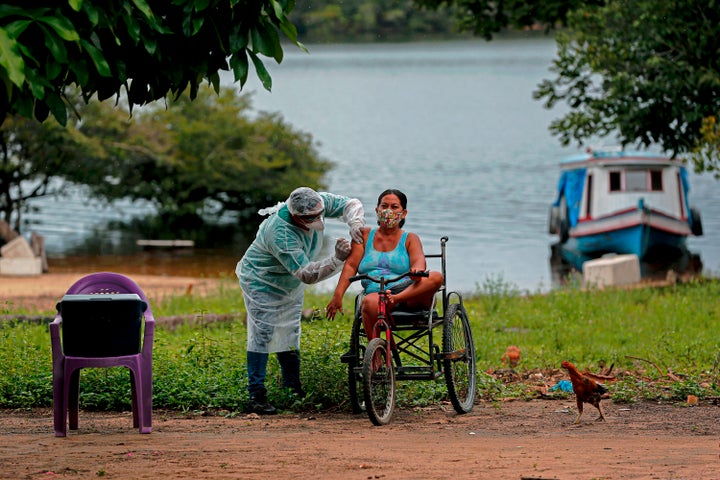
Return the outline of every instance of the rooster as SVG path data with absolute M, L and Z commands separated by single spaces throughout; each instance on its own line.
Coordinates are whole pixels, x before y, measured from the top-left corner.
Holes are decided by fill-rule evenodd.
M 512 345 L 506 348 L 506 352 L 502 355 L 501 360 L 504 365 L 509 363 L 510 368 L 515 368 L 519 364 L 520 360 L 520 350 L 516 345 Z
M 596 381 L 588 376 L 581 373 L 571 362 L 563 361 L 561 365 L 564 369 L 568 370 L 575 395 L 578 409 L 578 415 L 574 423 L 578 425 L 583 411 L 583 404 L 587 403 L 596 407 L 600 414 L 597 420 L 605 420 L 600 404 L 601 397 L 608 391 L 604 384 Z

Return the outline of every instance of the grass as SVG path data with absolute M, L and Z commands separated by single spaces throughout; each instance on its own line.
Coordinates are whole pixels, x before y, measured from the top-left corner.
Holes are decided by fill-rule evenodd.
M 612 398 L 620 403 L 644 400 L 683 401 L 690 395 L 707 398 L 720 395 L 720 279 L 703 279 L 670 287 L 581 291 L 575 286 L 542 294 L 523 292 L 499 279 L 489 279 L 464 299 L 477 345 L 478 397 L 492 402 L 504 397 L 529 398 L 537 396 L 538 386 L 550 387 L 560 378 L 567 378 L 559 366 L 564 359 L 595 372 L 612 364 L 619 380 L 609 385 Z M 246 401 L 245 332 L 242 296 L 235 282 L 227 281 L 209 296 L 183 295 L 151 300 L 155 317 L 181 317 L 183 321 L 160 324 L 155 332 L 153 407 L 187 411 L 220 411 L 229 416 L 242 411 Z M 346 367 L 338 358 L 348 347 L 353 299 L 347 295 L 344 315 L 331 322 L 317 315 L 303 323 L 302 352 L 302 381 L 308 396 L 301 402 L 280 387 L 280 372 L 275 356 L 271 356 L 267 383 L 271 400 L 280 408 L 311 410 L 348 409 Z M 4 366 L 0 382 L 0 408 L 48 407 L 52 405 L 52 378 L 50 344 L 47 323 L 21 320 L 28 315 L 51 317 L 53 312 L 16 312 L 11 303 L 0 304 L 0 312 L 19 319 L 0 324 L 0 365 Z M 122 411 L 130 408 L 129 375 L 124 368 L 82 370 L 81 379 L 81 408 Z M 433 382 L 400 382 L 397 402 L 403 406 L 423 406 L 447 399 L 443 379 Z M 508 345 L 519 345 L 523 357 L 515 372 L 503 367 L 500 358 Z M 329 294 L 307 291 L 305 303 L 307 309 L 320 309 L 328 302 Z

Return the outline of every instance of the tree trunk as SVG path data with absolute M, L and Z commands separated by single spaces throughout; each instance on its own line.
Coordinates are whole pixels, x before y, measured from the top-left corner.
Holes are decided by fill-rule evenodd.
M 4 243 L 9 242 L 19 236 L 19 233 L 12 229 L 8 223 L 3 220 L 0 220 L 0 238 L 4 239 Z

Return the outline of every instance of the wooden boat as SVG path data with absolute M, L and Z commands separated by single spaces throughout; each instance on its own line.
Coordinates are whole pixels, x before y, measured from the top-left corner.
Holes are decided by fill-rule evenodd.
M 687 170 L 680 160 L 652 153 L 617 149 L 589 150 L 585 153 L 564 159 L 560 164 L 561 174 L 558 184 L 556 198 L 550 209 L 549 232 L 558 235 L 562 256 L 581 271 L 583 261 L 599 257 L 609 253 L 637 255 L 641 262 L 654 263 L 670 262 L 687 253 L 686 240 L 689 235 L 702 235 L 702 225 L 699 211 L 688 203 L 689 182 Z

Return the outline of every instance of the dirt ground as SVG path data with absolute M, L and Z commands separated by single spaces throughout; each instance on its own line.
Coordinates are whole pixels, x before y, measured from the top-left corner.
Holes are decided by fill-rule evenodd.
M 696 405 L 647 403 L 619 404 L 603 400 L 606 422 L 596 422 L 597 412 L 588 405 L 579 426 L 573 424 L 577 411 L 573 398 L 485 403 L 479 400 L 471 414 L 458 416 L 447 403 L 423 409 L 402 409 L 396 412 L 390 425 L 375 428 L 366 416 L 338 413 L 286 413 L 275 416 L 240 415 L 234 417 L 154 411 L 152 434 L 142 435 L 132 428 L 131 412 L 80 412 L 79 429 L 60 439 L 54 436 L 51 409 L 20 411 L 0 410 L 0 479 L 73 478 L 147 479 L 152 478 L 193 479 L 442 479 L 459 477 L 485 479 L 713 479 L 720 480 L 720 405 L 706 401 Z M 40 301 L 54 303 L 80 274 L 57 274 L 25 279 L 0 278 L 0 300 L 21 303 Z M 211 286 L 211 280 L 180 277 L 133 276 L 149 296 L 173 289 L 177 291 Z
M 606 422 L 595 422 L 595 412 L 587 411 L 579 425 L 573 425 L 576 412 L 572 400 L 532 400 L 489 405 L 479 403 L 469 415 L 457 416 L 447 404 L 420 410 L 399 410 L 389 425 L 375 428 L 365 415 L 325 413 L 284 414 L 265 417 L 253 415 L 230 418 L 154 411 L 153 432 L 145 436 L 133 429 L 131 413 L 80 412 L 79 429 L 62 438 L 54 438 L 51 410 L 0 411 L 0 479 L 48 478 L 173 479 L 421 479 L 473 478 L 482 479 L 720 479 L 720 408 L 716 405 L 683 406 L 650 404 L 618 405 L 606 402 Z

